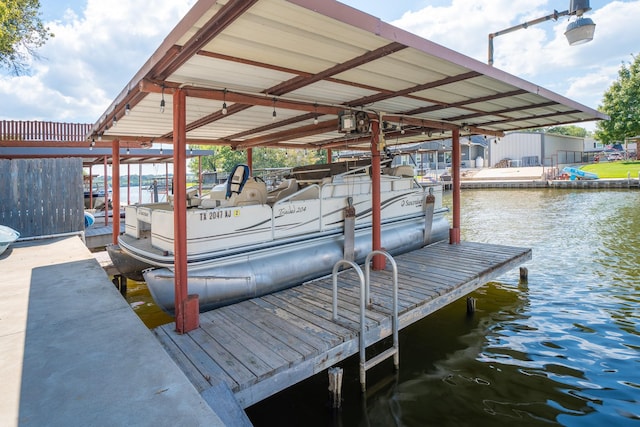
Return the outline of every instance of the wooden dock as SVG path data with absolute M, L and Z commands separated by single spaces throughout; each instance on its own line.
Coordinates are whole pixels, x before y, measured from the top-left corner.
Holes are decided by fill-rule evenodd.
M 113 224 L 110 220 L 108 225 L 103 225 L 104 218 L 100 218 L 93 226 L 85 230 L 85 238 L 86 246 L 91 250 L 101 248 L 113 243 Z M 123 221 L 120 226 L 120 234 L 124 233 L 125 227 Z
M 359 312 L 360 282 L 354 269 L 340 272 L 338 279 L 338 322 L 332 321 L 332 277 L 327 277 L 276 293 L 238 303 L 200 314 L 200 328 L 183 335 L 175 333 L 175 324 L 168 324 L 153 330 L 160 342 L 208 403 L 215 408 L 214 390 L 230 390 L 241 407 L 246 408 L 359 352 Z M 531 249 L 467 242 L 456 245 L 440 242 L 421 249 L 395 257 L 398 268 L 399 300 L 399 329 L 403 328 L 423 318 L 532 258 Z M 392 272 L 387 262 L 387 270 L 371 272 L 371 296 L 374 306 L 366 311 L 365 343 L 367 347 L 392 334 Z

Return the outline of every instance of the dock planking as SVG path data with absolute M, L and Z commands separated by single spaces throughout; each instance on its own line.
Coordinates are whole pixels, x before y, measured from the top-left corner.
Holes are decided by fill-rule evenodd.
M 355 270 L 341 271 L 338 278 L 338 322 L 332 321 L 332 277 L 324 277 L 278 292 L 200 314 L 200 328 L 181 336 L 175 332 L 175 324 L 165 325 L 154 330 L 163 346 L 205 399 L 210 393 L 205 393 L 222 381 L 231 391 L 241 407 L 246 408 L 357 353 L 359 344 L 359 314 L 360 282 Z M 531 249 L 482 243 L 466 242 L 456 245 L 440 242 L 393 258 L 398 266 L 399 302 L 399 325 L 401 329 L 423 318 L 532 258 Z M 370 296 L 373 304 L 366 312 L 365 342 L 367 347 L 392 334 L 392 273 L 388 263 L 385 270 L 371 272 Z

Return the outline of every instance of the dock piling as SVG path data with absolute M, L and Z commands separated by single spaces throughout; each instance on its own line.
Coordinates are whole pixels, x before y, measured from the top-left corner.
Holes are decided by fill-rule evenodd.
M 113 285 L 114 284 L 121 294 L 121 295 L 126 297 L 127 289 L 127 278 L 120 274 L 115 274 L 112 280 Z
M 519 268 L 520 276 L 519 284 L 527 284 L 528 282 L 528 269 L 525 267 L 521 267 Z
M 334 409 L 337 409 L 341 407 L 342 381 L 343 373 L 343 369 L 339 367 L 333 367 L 328 369 L 329 381 L 329 387 L 331 407 Z
M 466 311 L 468 316 L 472 316 L 475 313 L 476 309 L 476 299 L 472 297 L 467 297 L 466 302 Z

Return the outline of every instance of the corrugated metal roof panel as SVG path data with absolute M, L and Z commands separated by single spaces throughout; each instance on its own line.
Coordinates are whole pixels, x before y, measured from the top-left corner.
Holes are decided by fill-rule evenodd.
M 108 137 L 125 139 L 135 137 L 160 138 L 170 136 L 173 130 L 171 93 L 179 87 L 191 88 L 187 102 L 187 137 L 197 141 L 228 142 L 233 146 L 240 144 L 280 145 L 284 143 L 311 146 L 347 141 L 365 146 L 366 135 L 346 135 L 338 133 L 338 112 L 344 109 L 363 109 L 373 116 L 384 112 L 383 120 L 408 123 L 421 128 L 420 122 L 428 121 L 423 130 L 473 125 L 478 134 L 606 118 L 598 112 L 547 90 L 438 45 L 332 0 L 288 0 L 224 1 L 200 0 L 171 33 L 156 52 L 94 126 L 95 133 L 105 132 Z M 429 138 L 417 132 L 396 135 L 398 142 Z M 165 113 L 159 113 L 162 86 L 165 91 Z M 315 132 L 309 125 L 314 116 L 322 121 Z M 123 117 L 124 103 L 131 103 L 131 115 Z M 270 98 L 274 98 L 277 117 L 273 121 Z M 223 99 L 227 100 L 228 114 L 221 113 Z M 114 113 L 120 122 L 115 128 L 110 126 Z M 331 119 L 336 125 L 326 125 Z

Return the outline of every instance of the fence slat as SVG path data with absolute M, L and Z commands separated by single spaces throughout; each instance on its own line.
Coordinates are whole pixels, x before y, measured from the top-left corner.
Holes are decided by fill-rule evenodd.
M 70 123 L 52 122 L 30 121 L 6 121 L 0 121 L 0 140 L 11 141 L 27 141 L 34 142 L 38 141 L 61 142 L 83 142 L 86 134 L 91 131 L 92 125 L 83 123 Z

